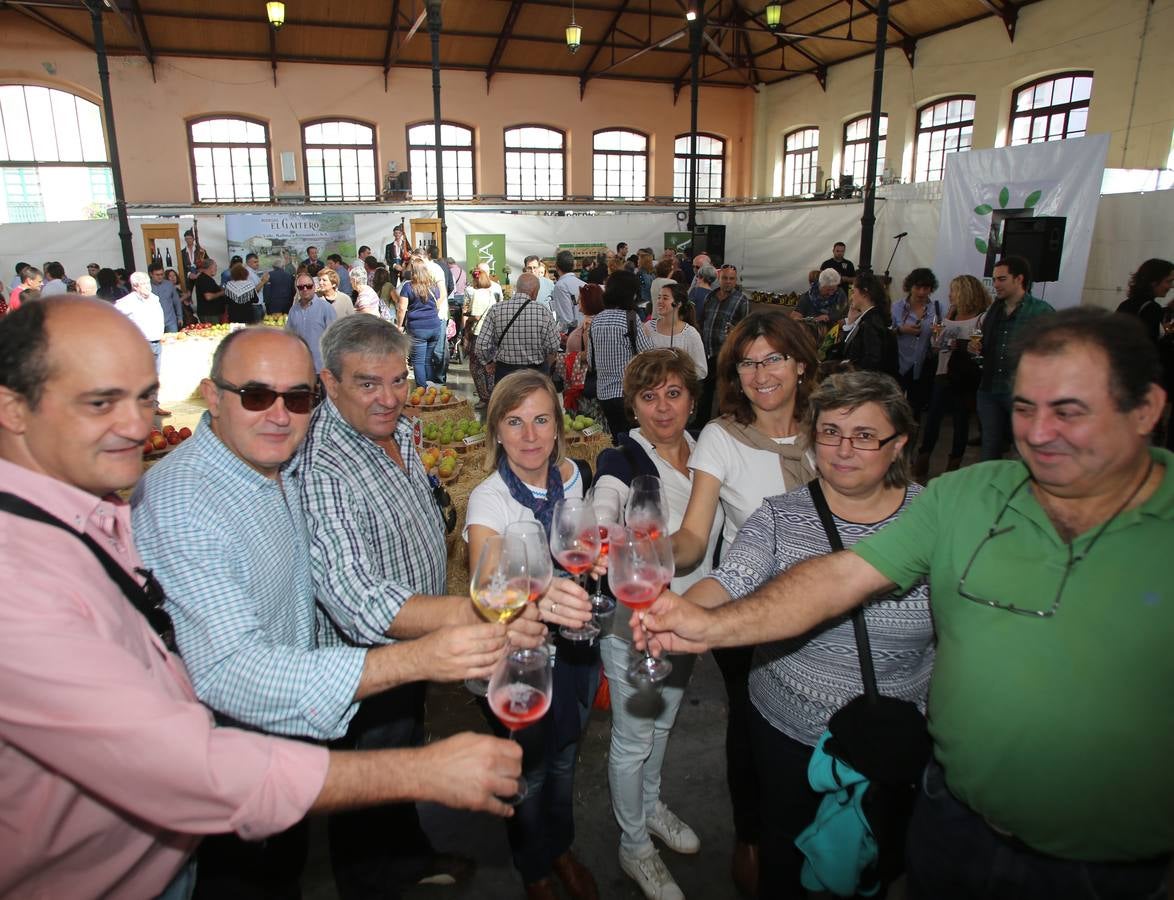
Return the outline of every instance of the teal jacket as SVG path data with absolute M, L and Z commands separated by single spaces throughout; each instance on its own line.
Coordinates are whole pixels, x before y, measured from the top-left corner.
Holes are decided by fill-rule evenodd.
M 832 735 L 825 730 L 814 750 L 808 768 L 809 782 L 814 790 L 825 795 L 812 824 L 795 839 L 795 844 L 805 857 L 801 875 L 801 883 L 808 891 L 826 891 L 842 897 L 851 897 L 857 894 L 869 896 L 877 892 L 878 884 L 860 885 L 861 874 L 878 860 L 877 844 L 862 809 L 862 799 L 869 785 L 868 779 L 843 762 L 825 752 L 825 744 Z

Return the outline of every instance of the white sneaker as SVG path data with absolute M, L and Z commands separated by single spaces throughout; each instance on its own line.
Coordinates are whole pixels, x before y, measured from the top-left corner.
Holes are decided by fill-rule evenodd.
M 673 813 L 663 802 L 658 801 L 655 813 L 646 819 L 646 828 L 653 835 L 659 838 L 673 851 L 683 854 L 694 854 L 700 851 L 700 841 L 695 831 Z
M 667 869 L 655 848 L 650 849 L 645 856 L 630 856 L 621 848 L 619 852 L 620 868 L 636 882 L 648 900 L 685 900 L 685 896 Z

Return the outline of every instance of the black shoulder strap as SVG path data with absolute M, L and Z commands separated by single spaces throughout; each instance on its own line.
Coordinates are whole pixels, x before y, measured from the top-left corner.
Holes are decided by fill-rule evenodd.
M 525 308 L 533 299 L 527 299 L 518 309 L 511 318 L 501 333 L 496 339 L 497 346 L 500 348 L 505 336 Z
M 102 565 L 110 578 L 120 589 L 136 610 L 146 618 L 150 626 L 173 653 L 176 649 L 171 619 L 163 608 L 164 593 L 151 571 L 140 567 L 134 571 L 145 578 L 145 584 L 140 584 L 88 534 L 80 533 L 50 513 L 18 496 L 5 492 L 0 492 L 0 511 L 60 528 L 78 539 L 87 546 Z
M 578 468 L 583 482 L 583 491 L 585 496 L 593 481 L 591 466 L 586 460 L 580 459 L 574 459 L 573 461 Z
M 639 320 L 634 310 L 627 310 L 626 315 L 628 327 L 628 335 L 630 342 L 633 357 L 639 354 L 637 344 L 636 331 L 639 327 Z
M 865 694 L 871 704 L 876 702 L 878 694 L 869 638 L 864 618 L 863 607 L 857 607 L 852 615 L 862 680 Z M 840 551 L 844 549 L 835 523 L 818 479 L 814 479 L 807 485 L 812 499 L 833 551 Z

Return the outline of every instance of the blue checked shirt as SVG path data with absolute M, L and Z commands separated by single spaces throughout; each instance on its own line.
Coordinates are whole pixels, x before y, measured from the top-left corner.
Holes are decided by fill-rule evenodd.
M 399 611 L 412 595 L 438 595 L 446 593 L 446 532 L 426 475 L 412 441 L 410 424 L 402 417 L 393 434 L 408 470 L 401 470 L 382 449 L 346 422 L 331 401 L 326 398 L 314 414 L 303 451 L 302 501 L 311 538 L 310 556 L 317 597 L 335 626 L 335 633 L 323 642 L 375 645 L 393 642 L 386 633 Z
M 173 619 L 178 647 L 200 699 L 219 714 L 245 726 L 271 733 L 325 740 L 342 736 L 358 707 L 354 700 L 367 652 L 360 648 L 319 646 L 318 634 L 330 628 L 315 605 L 306 527 L 299 498 L 301 460 L 297 455 L 283 470 L 280 481 L 264 477 L 237 458 L 213 432 L 206 412 L 193 437 L 152 468 L 139 484 L 132 499 L 136 543 L 147 566 L 153 569 L 167 593 L 166 607 Z

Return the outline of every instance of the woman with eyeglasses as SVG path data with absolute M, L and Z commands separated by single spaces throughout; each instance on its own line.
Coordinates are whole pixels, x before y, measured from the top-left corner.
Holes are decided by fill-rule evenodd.
M 515 733 L 523 749 L 523 778 L 527 784 L 526 795 L 507 827 L 515 867 L 521 875 L 528 898 L 556 898 L 552 874 L 558 875 L 571 897 L 599 897 L 592 873 L 571 853 L 574 839 L 574 775 L 579 742 L 599 681 L 599 649 L 591 641 L 573 642 L 556 637 L 551 711 L 536 723 Z M 486 414 L 487 462 L 492 472 L 469 496 L 464 533 L 471 561 L 478 560 L 487 538 L 504 533 L 509 525 L 520 522 L 541 523 L 548 544 L 557 500 L 584 498 L 590 471 L 565 457 L 563 419 L 554 385 L 546 374 L 522 369 L 506 376 L 494 386 Z M 592 607 L 585 591 L 567 578 L 555 578 L 549 591 L 537 601 L 540 617 L 555 631 L 561 626 L 577 629 L 592 620 Z M 486 715 L 491 726 L 501 735 L 505 732 L 494 715 Z
M 747 517 L 761 505 L 763 499 L 804 485 L 814 474 L 813 462 L 800 427 L 819 362 L 811 333 L 781 310 L 755 312 L 738 322 L 723 342 L 716 366 L 720 416 L 703 428 L 689 463 L 693 473 L 692 491 L 682 525 L 673 535 L 674 556 L 679 567 L 696 566 L 704 557 L 715 518 L 724 514 L 723 540 L 729 547 Z M 758 789 L 750 756 L 747 683 L 752 648 L 731 648 L 713 652 L 725 680 L 729 707 L 726 738 L 727 776 L 733 809 L 736 841 L 731 869 L 735 881 L 744 892 L 751 893 L 757 880 L 759 819 Z
M 762 820 L 758 897 L 795 898 L 806 896 L 799 881 L 803 858 L 793 841 L 812 822 L 823 796 L 808 786 L 808 762 L 832 714 L 861 692 L 862 681 L 851 618 L 844 616 L 795 639 L 756 646 L 749 681 L 751 742 Z M 909 445 L 917 426 L 912 410 L 895 380 L 866 371 L 830 375 L 810 395 L 804 433 L 815 453 L 819 485 L 845 548 L 889 525 L 908 507 L 922 487 L 910 482 Z M 776 575 L 805 560 L 831 552 L 831 546 L 807 484 L 769 499 L 743 524 L 733 544 L 723 554 L 720 566 L 686 593 L 689 599 L 711 608 L 745 596 Z M 879 693 L 913 702 L 924 711 L 934 656 L 928 586 L 922 581 L 905 594 L 882 597 L 867 604 L 864 611 Z

